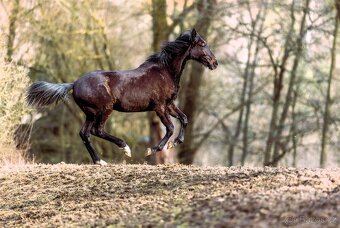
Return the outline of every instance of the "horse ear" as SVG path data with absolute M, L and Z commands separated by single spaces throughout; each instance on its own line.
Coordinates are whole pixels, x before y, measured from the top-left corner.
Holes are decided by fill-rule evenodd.
M 194 41 L 197 35 L 197 33 L 195 29 L 196 28 L 193 28 L 191 34 L 191 40 Z

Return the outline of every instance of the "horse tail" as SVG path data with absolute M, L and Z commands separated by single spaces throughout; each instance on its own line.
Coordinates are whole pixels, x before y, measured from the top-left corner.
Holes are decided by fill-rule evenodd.
M 65 102 L 67 101 L 69 96 L 69 92 L 73 87 L 73 83 L 64 83 L 58 84 L 50 83 L 43 81 L 40 81 L 33 83 L 29 88 L 26 94 L 26 101 L 28 105 L 30 105 L 38 107 L 46 106 L 54 103 L 58 103 L 61 100 Z

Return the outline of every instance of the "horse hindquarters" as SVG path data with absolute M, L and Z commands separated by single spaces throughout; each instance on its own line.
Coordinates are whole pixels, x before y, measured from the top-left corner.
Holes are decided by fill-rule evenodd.
M 74 99 L 77 104 L 83 111 L 87 115 L 91 115 L 95 116 L 108 110 L 112 109 L 112 106 L 115 101 L 115 99 L 112 94 L 112 91 L 109 85 L 109 79 L 105 76 L 94 72 L 88 74 L 77 80 L 74 84 L 73 95 Z
M 91 74 L 86 75 L 75 82 L 73 95 L 74 99 L 81 110 L 85 113 L 86 117 L 86 121 L 81 131 L 80 130 L 80 135 L 94 163 L 99 164 L 104 163 L 99 158 L 94 149 L 90 141 L 90 134 L 96 136 L 113 143 L 122 149 L 127 156 L 131 157 L 131 153 L 130 149 L 127 145 L 124 140 L 120 139 L 109 134 L 104 131 L 104 127 L 107 120 L 112 112 L 112 107 L 115 100 L 113 97 L 112 92 L 109 86 L 108 78 L 100 74 L 91 73 Z

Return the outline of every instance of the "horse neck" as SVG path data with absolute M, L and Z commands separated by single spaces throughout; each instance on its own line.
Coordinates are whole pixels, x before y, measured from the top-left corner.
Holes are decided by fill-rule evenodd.
M 189 58 L 189 48 L 183 55 L 177 56 L 176 59 L 175 57 L 171 63 L 170 63 L 168 68 L 170 68 L 169 71 L 172 76 L 174 81 L 177 86 L 179 86 L 181 76 L 187 61 Z

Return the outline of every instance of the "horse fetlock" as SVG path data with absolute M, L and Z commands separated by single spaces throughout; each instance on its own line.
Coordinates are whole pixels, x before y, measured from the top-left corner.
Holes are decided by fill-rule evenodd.
M 129 157 L 131 157 L 131 150 L 129 146 L 127 145 L 124 147 L 119 149 L 122 149 L 125 155 Z
M 169 141 L 167 146 L 167 150 L 168 149 L 174 148 L 177 144 L 176 142 L 170 141 Z
M 104 160 L 100 160 L 95 162 L 96 165 L 105 166 L 107 165 L 107 161 L 106 163 Z
M 151 155 L 152 155 L 153 151 L 151 148 L 147 148 L 147 150 L 145 154 L 145 157 L 147 157 Z
M 183 137 L 179 138 L 177 137 L 175 140 L 175 144 L 177 145 L 183 143 L 184 142 L 184 138 Z
M 147 150 L 145 154 L 145 157 L 149 156 L 158 151 L 161 151 L 163 147 L 159 146 L 156 146 L 152 148 L 147 148 Z

